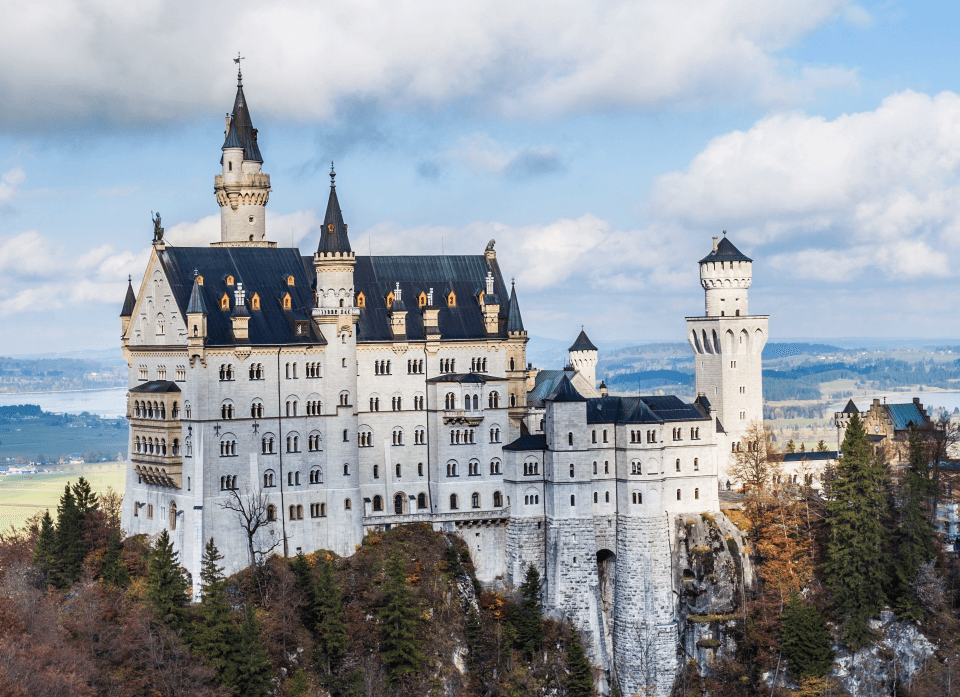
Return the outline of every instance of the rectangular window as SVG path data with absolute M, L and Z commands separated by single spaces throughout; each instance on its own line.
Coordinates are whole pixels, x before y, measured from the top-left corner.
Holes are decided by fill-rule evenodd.
M 148 503 L 147 508 L 147 518 L 149 519 L 153 519 L 153 505 Z

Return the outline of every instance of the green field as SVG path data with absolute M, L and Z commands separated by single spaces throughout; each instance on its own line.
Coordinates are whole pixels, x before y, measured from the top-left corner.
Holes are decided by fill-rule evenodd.
M 88 468 L 78 468 L 75 472 L 67 474 L 46 474 L 7 476 L 0 477 L 0 530 L 8 530 L 10 526 L 19 527 L 35 512 L 49 509 L 52 516 L 56 515 L 57 504 L 66 484 L 76 482 L 80 476 L 84 476 L 90 483 L 93 490 L 99 493 L 111 487 L 116 491 L 122 493 L 125 486 L 125 463 L 112 464 L 108 466 L 96 466 Z

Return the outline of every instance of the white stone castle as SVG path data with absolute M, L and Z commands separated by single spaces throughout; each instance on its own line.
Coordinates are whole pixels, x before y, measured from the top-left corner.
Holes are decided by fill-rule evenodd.
M 139 292 L 129 286 L 122 313 L 122 347 L 129 366 L 130 457 L 122 522 L 129 535 L 169 532 L 197 589 L 204 541 L 214 537 L 230 574 L 250 564 L 250 549 L 289 556 L 322 548 L 351 556 L 366 532 L 419 521 L 464 537 L 483 584 L 519 585 L 530 563 L 542 572 L 545 606 L 589 632 L 593 660 L 618 676 L 622 692 L 633 695 L 640 684 L 638 661 L 638 622 L 654 633 L 658 691 L 668 690 L 677 665 L 676 611 L 670 549 L 674 520 L 701 512 L 719 512 L 718 489 L 726 485 L 724 469 L 748 423 L 762 418 L 761 352 L 767 336 L 767 318 L 747 314 L 752 262 L 724 237 L 699 264 L 707 304 L 705 316 L 687 318 L 688 339 L 696 355 L 696 400 L 689 404 L 674 396 L 615 397 L 596 387 L 597 350 L 583 331 L 570 349 L 570 365 L 561 371 L 538 371 L 526 363 L 527 340 L 515 288 L 505 286 L 492 241 L 482 255 L 363 257 L 352 251 L 332 173 L 325 219 L 315 253 L 308 256 L 266 240 L 265 210 L 271 190 L 240 81 L 214 186 L 222 217 L 221 240 L 205 248 L 165 244 L 160 225 Z M 260 526 L 250 536 L 235 512 L 224 507 L 240 502 L 248 509 L 262 503 Z

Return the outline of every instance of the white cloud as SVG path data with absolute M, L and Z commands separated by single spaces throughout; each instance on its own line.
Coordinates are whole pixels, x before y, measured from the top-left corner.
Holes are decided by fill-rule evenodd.
M 318 219 L 316 211 L 310 210 L 281 214 L 268 210 L 266 217 L 266 236 L 268 240 L 276 241 L 279 246 L 296 246 L 304 237 L 318 229 L 322 221 Z M 164 231 L 164 240 L 176 246 L 204 246 L 219 240 L 221 235 L 221 218 L 220 213 L 204 217 L 197 221 L 184 221 L 176 224 Z
M 526 147 L 511 150 L 504 147 L 486 133 L 476 133 L 461 138 L 456 146 L 448 150 L 439 160 L 448 163 L 463 167 L 474 172 L 526 178 L 559 171 L 564 167 L 557 148 L 550 146 Z M 424 172 L 425 176 L 433 176 L 428 172 Z
M 26 177 L 25 172 L 19 168 L 15 168 L 0 175 L 0 208 L 10 204 L 19 192 L 20 187 Z
M 804 259 L 813 276 L 841 280 L 872 267 L 897 277 L 944 276 L 957 263 L 960 250 L 960 97 L 952 92 L 931 96 L 908 91 L 890 96 L 874 111 L 844 115 L 832 120 L 800 114 L 774 115 L 756 122 L 748 131 L 738 131 L 714 138 L 684 171 L 662 175 L 654 186 L 648 210 L 652 217 L 696 229 L 729 229 L 742 244 L 807 249 L 803 258 L 794 251 L 778 258 Z
M 109 0 L 55 0 L 7 10 L 0 28 L 0 63 L 18 67 L 0 74 L 0 95 L 9 128 L 42 129 L 87 118 L 136 125 L 222 111 L 231 98 L 228 57 L 241 45 L 249 60 L 245 67 L 254 112 L 308 120 L 332 116 L 341 100 L 378 104 L 382 108 L 433 108 L 459 100 L 472 100 L 479 110 L 522 116 L 747 99 L 762 102 L 794 102 L 819 87 L 851 83 L 854 73 L 838 67 L 795 70 L 781 65 L 776 53 L 839 15 L 850 0 L 798 0 L 788 4 L 753 0 L 613 0 L 603 3 L 561 0 L 550 4 L 480 0 L 465 4 L 426 0 L 416 3 L 289 0 L 267 4 L 246 0 L 194 4 L 160 0 L 123 5 Z M 847 9 L 847 21 L 862 22 L 863 10 Z

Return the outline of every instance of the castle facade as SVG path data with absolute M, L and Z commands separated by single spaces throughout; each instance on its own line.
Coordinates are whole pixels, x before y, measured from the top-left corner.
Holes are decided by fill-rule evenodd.
M 697 398 L 690 404 L 674 396 L 617 397 L 596 386 L 597 350 L 583 331 L 570 348 L 570 366 L 546 372 L 529 366 L 517 291 L 504 283 L 493 242 L 480 255 L 363 257 L 354 253 L 339 204 L 333 171 L 324 222 L 314 254 L 269 242 L 264 222 L 270 187 L 240 82 L 227 129 L 214 191 L 222 214 L 221 241 L 204 248 L 171 246 L 159 228 L 139 290 L 129 286 L 121 315 L 123 351 L 129 365 L 130 459 L 122 523 L 130 535 L 169 531 L 197 590 L 204 542 L 213 536 L 230 574 L 271 553 L 289 556 L 322 548 L 350 556 L 368 531 L 421 521 L 465 538 L 481 582 L 518 585 L 530 563 L 544 576 L 544 603 L 552 612 L 568 617 L 593 637 L 591 654 L 630 695 L 652 674 L 668 689 L 676 668 L 676 613 L 670 547 L 675 519 L 719 510 L 718 485 L 748 423 L 762 418 L 761 359 L 768 319 L 746 313 L 752 263 L 724 237 L 700 263 L 707 313 L 687 319 L 688 338 L 696 355 Z

